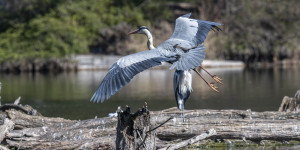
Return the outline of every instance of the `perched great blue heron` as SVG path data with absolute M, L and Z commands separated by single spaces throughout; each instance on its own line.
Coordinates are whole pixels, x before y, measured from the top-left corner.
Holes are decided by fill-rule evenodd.
M 209 83 L 204 79 L 196 68 L 201 65 L 205 55 L 203 43 L 208 33 L 211 29 L 215 29 L 219 30 L 218 25 L 223 25 L 219 23 L 193 19 L 189 18 L 192 13 L 189 13 L 176 19 L 176 23 L 174 31 L 172 35 L 169 39 L 162 43 L 156 48 L 152 47 L 150 42 L 153 42 L 154 39 L 148 40 L 148 44 L 150 51 L 144 51 L 129 55 L 121 58 L 115 63 L 114 63 L 96 91 L 91 99 L 94 102 L 99 101 L 103 102 L 105 99 L 109 99 L 110 96 L 114 94 L 124 86 L 137 74 L 145 70 L 155 66 L 161 65 L 161 62 L 168 62 L 172 64 L 171 69 L 176 68 L 177 71 L 183 72 L 192 69 L 197 72 L 200 77 L 214 90 L 217 91 L 216 87 L 211 83 Z M 219 77 L 210 74 L 217 82 L 221 82 Z M 184 100 L 183 103 L 184 106 Z
M 192 75 L 190 70 L 187 71 L 183 70 L 176 70 L 174 73 L 173 83 L 173 87 L 176 100 L 177 106 L 182 112 L 182 117 L 184 117 L 184 106 L 192 91 Z M 140 27 L 140 28 L 136 30 L 129 33 L 130 34 L 142 34 L 146 36 L 148 40 L 147 42 L 147 46 L 149 50 L 155 49 L 154 43 L 153 40 L 154 40 L 151 32 L 147 27 L 143 26 Z M 216 80 L 218 83 L 222 83 L 220 78 L 216 78 Z M 215 89 L 214 89 L 215 91 L 217 90 Z

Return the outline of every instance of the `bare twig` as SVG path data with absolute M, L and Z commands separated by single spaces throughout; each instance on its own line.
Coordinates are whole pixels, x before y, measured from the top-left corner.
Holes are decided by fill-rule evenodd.
M 148 138 L 148 133 L 149 133 L 155 130 L 160 127 L 166 123 L 170 120 L 174 118 L 175 117 L 171 117 L 169 118 L 165 121 L 159 125 L 155 127 L 154 128 L 149 130 L 149 131 L 146 132 L 146 135 L 141 144 L 139 144 L 139 146 L 135 149 L 137 150 L 141 147 L 140 146 L 144 144 L 146 140 L 147 136 Z
M 166 123 L 170 120 L 174 118 L 175 117 L 171 117 L 159 125 L 157 126 L 152 129 L 151 129 L 145 133 L 153 132 L 151 131 L 155 130 L 160 127 Z
M 159 149 L 160 150 L 172 150 L 177 149 L 190 145 L 199 141 L 207 138 L 211 136 L 216 135 L 216 131 L 213 129 L 211 129 L 206 132 L 194 137 L 184 141 L 178 143 L 173 145 L 169 146 Z

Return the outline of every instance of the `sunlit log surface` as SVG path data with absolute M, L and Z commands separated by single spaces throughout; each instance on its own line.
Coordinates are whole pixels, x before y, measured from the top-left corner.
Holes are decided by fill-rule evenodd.
M 182 122 L 181 113 L 176 107 L 161 111 L 154 111 L 150 113 L 151 117 L 151 121 L 154 126 L 161 124 L 169 118 L 173 116 L 174 118 L 166 123 L 162 126 L 156 129 L 158 139 L 156 141 L 157 148 L 161 148 L 165 147 L 171 143 L 176 143 L 202 134 L 210 129 L 214 129 L 217 133 L 207 139 L 237 139 L 245 141 L 253 141 L 258 142 L 262 140 L 288 141 L 293 140 L 300 140 L 300 116 L 299 112 L 254 112 L 250 110 L 185 110 L 186 115 L 185 122 Z M 117 117 L 112 117 L 98 118 L 86 120 L 70 120 L 59 118 L 44 117 L 40 115 L 29 114 L 25 114 L 23 110 L 7 109 L 0 111 L 0 128 L 5 129 L 7 125 L 4 120 L 7 119 L 12 122 L 12 130 L 8 130 L 3 139 L 0 145 L 12 148 L 29 149 L 94 149 L 98 148 L 103 149 L 115 149 Z
M 189 138 L 196 135 L 200 134 L 204 131 L 213 128 L 217 131 L 217 135 L 210 138 L 217 139 L 243 139 L 255 141 L 266 140 L 276 140 L 283 141 L 296 140 L 300 140 L 300 128 L 299 113 L 289 112 L 291 113 L 275 112 L 253 112 L 249 110 L 188 110 L 185 112 L 187 120 L 183 123 L 180 118 L 178 118 L 172 122 L 168 122 L 164 127 L 157 129 L 157 134 L 158 138 L 168 140 L 174 140 L 178 138 Z M 162 113 L 156 112 L 153 113 L 153 120 L 157 123 L 161 122 L 170 116 L 175 115 L 179 116 L 180 112 L 175 108 L 167 110 L 160 112 Z

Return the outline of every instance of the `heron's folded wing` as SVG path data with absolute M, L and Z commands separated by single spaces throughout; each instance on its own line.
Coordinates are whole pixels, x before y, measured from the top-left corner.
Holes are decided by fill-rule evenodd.
M 161 64 L 161 62 L 174 60 L 173 59 L 175 58 L 167 58 L 161 55 L 159 51 L 157 50 L 153 50 L 149 51 L 144 51 L 126 56 L 121 58 L 114 64 L 112 66 L 91 99 L 92 100 L 90 101 L 97 102 L 101 101 L 102 103 L 105 99 L 109 99 L 110 96 L 114 94 L 124 86 L 137 74 L 147 69 Z
M 179 70 L 176 70 L 174 73 L 173 83 L 173 87 L 176 100 L 178 96 L 177 94 L 178 92 L 177 93 L 179 84 L 180 77 L 183 71 Z
M 201 20 L 192 19 L 188 18 L 190 16 L 190 12 L 189 14 L 182 16 L 176 19 L 176 22 L 174 31 L 170 39 L 172 38 L 185 40 L 190 42 L 194 44 L 194 46 L 196 46 L 203 43 L 209 31 L 212 29 L 220 30 L 221 29 L 216 26 L 219 25 L 224 25 L 219 23 Z
M 205 47 L 202 45 L 201 45 L 197 47 L 189 50 L 186 52 L 185 52 L 178 54 L 179 57 L 177 61 L 173 63 L 171 67 L 170 66 L 170 70 L 175 68 L 175 66 L 177 70 L 187 70 L 192 69 L 196 67 L 201 65 L 205 56 Z

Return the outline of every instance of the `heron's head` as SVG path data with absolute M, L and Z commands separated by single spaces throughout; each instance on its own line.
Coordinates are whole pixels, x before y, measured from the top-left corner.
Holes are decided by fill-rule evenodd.
M 129 33 L 130 34 L 148 34 L 146 33 L 151 31 L 147 28 L 148 27 L 143 26 L 140 27 L 136 30 Z

